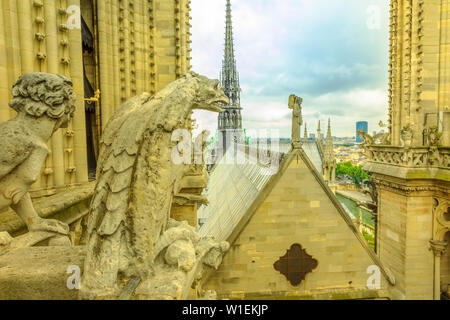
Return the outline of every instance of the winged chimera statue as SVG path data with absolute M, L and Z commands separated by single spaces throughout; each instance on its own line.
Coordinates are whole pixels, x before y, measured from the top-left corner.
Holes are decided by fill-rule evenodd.
M 219 82 L 191 72 L 169 85 L 154 96 L 146 93 L 131 99 L 117 110 L 106 126 L 102 140 L 97 172 L 97 183 L 91 205 L 88 223 L 88 245 L 80 297 L 89 299 L 114 298 L 129 287 L 131 280 L 138 280 L 132 289 L 133 291 L 140 282 L 142 287 L 148 279 L 147 288 L 155 286 L 157 282 L 164 286 L 171 282 L 157 273 L 169 276 L 179 271 L 183 276 L 192 269 L 198 256 L 209 254 L 208 260 L 216 258 L 228 249 L 227 243 L 218 244 L 210 239 L 200 239 L 193 227 L 169 219 L 173 197 L 179 192 L 179 184 L 188 167 L 187 165 L 175 165 L 171 158 L 172 151 L 176 144 L 171 138 L 174 130 L 187 128 L 193 109 L 200 109 L 221 112 L 220 103 L 228 104 L 228 99 L 219 86 Z M 175 269 L 169 265 L 176 265 Z M 212 265 L 218 263 L 211 261 Z

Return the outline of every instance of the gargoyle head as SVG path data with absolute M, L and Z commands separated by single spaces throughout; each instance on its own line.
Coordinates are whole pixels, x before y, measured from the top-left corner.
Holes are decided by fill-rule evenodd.
M 72 83 L 70 79 L 64 76 L 38 72 L 23 74 L 13 86 L 12 91 L 13 98 L 8 105 L 20 114 L 24 114 L 36 118 L 46 116 L 56 121 L 55 129 L 67 127 L 69 120 L 72 118 L 75 111 L 75 95 L 73 92 Z
M 357 132 L 360 136 L 365 136 L 366 135 L 366 131 L 365 133 L 364 129 L 362 129 Z
M 193 109 L 198 109 L 211 111 L 216 112 L 222 112 L 221 104 L 228 104 L 229 100 L 222 90 L 219 85 L 219 81 L 210 79 L 204 76 L 202 76 L 193 72 L 189 72 L 185 77 L 195 79 L 197 82 L 196 94 L 193 106 Z
M 413 131 L 411 127 L 411 124 L 407 124 L 407 125 L 403 127 L 400 131 L 401 136 L 405 138 L 412 138 L 413 135 Z

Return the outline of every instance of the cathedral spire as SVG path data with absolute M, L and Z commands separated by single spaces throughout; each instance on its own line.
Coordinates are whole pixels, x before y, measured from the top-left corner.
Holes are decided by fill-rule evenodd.
M 224 54 L 220 79 L 221 86 L 225 94 L 229 99 L 229 104 L 221 105 L 224 111 L 218 114 L 218 144 L 216 149 L 222 151 L 218 152 L 224 154 L 230 145 L 244 143 L 245 139 L 243 130 L 242 129 L 242 120 L 240 100 L 240 91 L 239 76 L 237 69 L 234 48 L 233 30 L 232 23 L 231 4 L 231 0 L 226 0 L 226 17 L 225 40 Z
M 226 9 L 226 20 L 225 43 L 224 55 L 222 67 L 221 78 L 221 85 L 224 90 L 225 94 L 229 97 L 230 103 L 228 107 L 235 108 L 240 108 L 240 91 L 239 76 L 237 70 L 234 49 L 233 29 L 232 24 L 231 5 L 231 1 L 227 0 Z M 226 108 L 228 106 L 223 106 Z
M 331 130 L 331 121 L 329 118 L 328 123 L 328 127 L 326 140 L 325 145 L 325 161 L 330 161 L 328 162 L 334 161 L 334 154 L 332 137 Z
M 329 117 L 328 121 L 328 125 L 327 136 L 327 141 L 329 138 L 332 142 L 331 127 L 331 120 Z

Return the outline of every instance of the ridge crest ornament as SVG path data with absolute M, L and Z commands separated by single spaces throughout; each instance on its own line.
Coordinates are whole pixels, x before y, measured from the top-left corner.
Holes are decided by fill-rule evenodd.
M 303 146 L 302 145 L 300 134 L 300 128 L 303 124 L 302 113 L 302 105 L 303 99 L 293 94 L 289 96 L 289 108 L 293 110 L 292 121 L 292 133 L 291 137 L 292 143 L 292 147 L 295 149 L 299 149 Z
M 274 263 L 274 268 L 286 277 L 287 280 L 294 286 L 298 286 L 305 279 L 307 274 L 312 272 L 318 265 L 318 261 L 306 252 L 306 249 L 303 249 L 301 245 L 296 243 L 291 246 L 287 251 L 285 255 L 279 258 L 279 260 Z

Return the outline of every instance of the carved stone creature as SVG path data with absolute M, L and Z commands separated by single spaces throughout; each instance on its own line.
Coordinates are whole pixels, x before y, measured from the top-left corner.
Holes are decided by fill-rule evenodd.
M 154 272 L 137 287 L 135 296 L 139 299 L 186 299 L 191 287 L 195 287 L 203 275 L 205 267 L 217 269 L 221 263 L 223 254 L 230 248 L 227 242 L 218 242 L 211 238 L 200 238 L 194 228 L 190 226 L 185 222 L 178 222 L 171 219 L 168 224 L 168 228 L 162 235 L 155 248 L 156 254 L 153 269 Z
M 401 129 L 400 133 L 400 137 L 402 142 L 402 146 L 406 147 L 410 147 L 412 143 L 413 133 L 413 131 L 410 124 L 407 125 Z
M 129 279 L 139 278 L 143 282 L 156 274 L 155 259 L 163 249 L 167 250 L 165 257 L 169 263 L 176 263 L 186 270 L 191 266 L 192 250 L 197 240 L 188 229 L 171 231 L 173 227 L 169 221 L 170 211 L 174 196 L 179 192 L 180 182 L 186 171 L 187 165 L 176 165 L 171 158 L 172 150 L 176 144 L 172 139 L 172 133 L 177 129 L 184 129 L 193 109 L 202 109 L 221 113 L 220 103 L 228 104 L 228 99 L 219 86 L 219 81 L 209 79 L 192 72 L 170 84 L 154 96 L 145 93 L 131 99 L 115 112 L 105 129 L 98 164 L 97 175 L 98 179 L 90 210 L 88 228 L 89 239 L 82 283 L 81 298 L 116 297 Z M 173 237 L 173 247 L 168 249 L 168 243 L 164 243 L 169 237 Z M 188 249 L 181 254 L 179 248 L 184 246 Z M 164 261 L 165 265 L 158 268 L 173 268 Z M 192 248 L 184 241 L 191 242 Z
M 168 265 L 175 265 L 179 268 L 185 271 L 190 271 L 193 267 L 196 261 L 196 256 L 195 247 L 199 241 L 200 238 L 195 229 L 187 224 L 187 222 L 177 222 L 170 219 L 167 229 L 158 240 L 155 247 L 155 257 L 159 255 L 166 248 L 164 259 Z
M 390 133 L 377 133 L 373 138 L 376 144 L 383 145 L 389 145 L 391 144 L 390 137 Z
M 206 267 L 217 269 L 221 263 L 223 254 L 229 249 L 229 244 L 224 241 L 219 243 L 210 237 L 200 238 L 194 228 L 190 226 L 185 222 L 178 222 L 170 219 L 168 229 L 161 237 L 156 246 L 156 254 L 153 274 L 149 277 L 136 288 L 136 297 L 139 299 L 174 299 L 178 300 L 182 299 L 186 299 L 191 287 L 194 288 L 198 286 Z
M 302 106 L 303 99 L 295 95 L 291 95 L 289 98 L 289 108 L 293 110 L 292 125 L 292 144 L 294 148 L 301 148 L 300 127 L 301 127 L 303 123 L 302 116 L 302 109 L 301 104 Z
M 368 134 L 362 129 L 363 130 L 359 130 L 358 133 L 363 141 L 363 142 L 361 145 L 361 149 L 360 154 L 370 160 L 373 158 L 373 154 L 371 150 L 367 147 L 375 144 L 374 138 Z
M 373 137 L 371 136 L 362 129 L 363 130 L 359 130 L 358 133 L 363 141 L 363 145 L 368 146 L 366 145 L 371 145 L 375 144 Z
M 73 116 L 75 109 L 75 96 L 72 89 L 72 82 L 67 78 L 62 76 L 38 72 L 23 75 L 17 80 L 12 89 L 13 98 L 9 104 L 17 113 L 16 118 L 0 124 L 0 210 L 10 206 L 22 219 L 30 231 L 47 231 L 67 235 L 70 228 L 65 224 L 56 220 L 44 219 L 40 218 L 34 209 L 29 192 L 31 185 L 38 179 L 43 164 L 49 152 L 46 143 L 57 129 L 67 127 L 69 121 Z
M 440 142 L 442 135 L 443 134 L 439 132 L 438 126 L 430 126 L 429 128 L 425 128 L 424 131 L 424 145 L 429 146 L 438 146 Z

